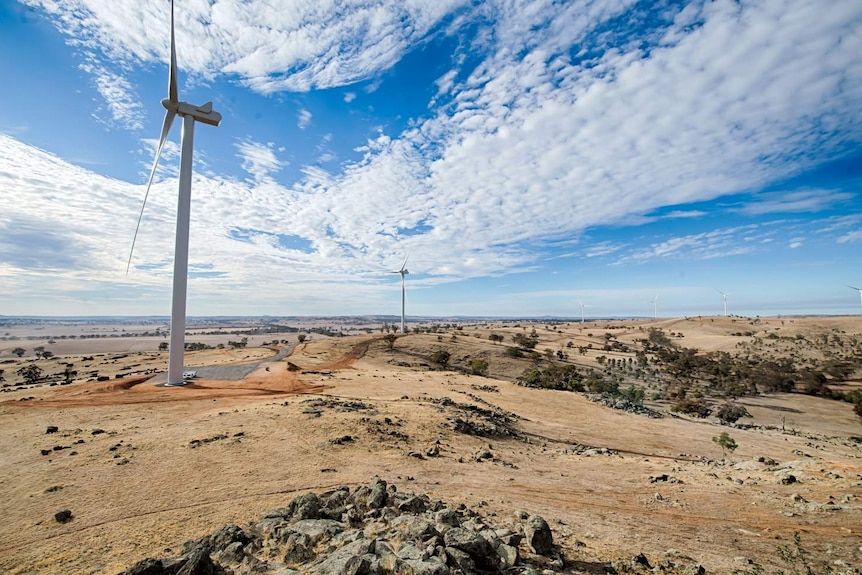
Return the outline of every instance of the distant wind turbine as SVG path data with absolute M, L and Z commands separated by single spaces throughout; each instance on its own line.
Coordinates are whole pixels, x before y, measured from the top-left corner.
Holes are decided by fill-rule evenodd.
M 169 96 L 160 102 L 166 110 L 160 137 L 131 248 L 127 269 L 128 273 L 137 236 L 147 199 L 162 150 L 176 116 L 180 115 L 183 119 L 181 138 L 181 155 L 174 260 L 170 347 L 168 379 L 168 385 L 184 385 L 183 363 L 186 310 L 186 299 L 188 272 L 188 254 L 194 127 L 196 120 L 217 127 L 221 120 L 221 114 L 212 110 L 212 101 L 198 107 L 178 100 L 177 71 L 174 23 L 174 2 L 171 0 Z
M 862 288 L 855 287 L 853 286 L 847 285 L 847 287 L 848 287 L 855 290 L 859 292 L 860 296 L 860 303 L 862 303 Z
M 579 301 L 579 305 L 581 314 L 581 323 L 584 323 L 584 309 L 587 307 L 592 307 Z
M 731 291 L 729 294 L 717 289 L 715 290 L 723 296 L 724 310 L 724 316 L 728 316 L 727 305 L 727 297 L 733 293 Z
M 657 294 L 652 301 L 651 299 L 651 303 L 653 303 L 654 309 L 654 319 L 657 319 L 657 303 L 659 298 Z
M 389 272 L 390 273 L 396 273 L 401 275 L 402 298 L 401 299 L 401 332 L 402 334 L 406 333 L 405 328 L 405 301 L 406 297 L 405 276 L 410 273 L 406 268 L 406 264 L 409 257 L 409 254 L 405 259 L 400 269 Z

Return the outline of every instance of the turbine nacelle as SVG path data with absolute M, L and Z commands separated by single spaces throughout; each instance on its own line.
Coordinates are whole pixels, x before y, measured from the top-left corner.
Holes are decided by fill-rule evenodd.
M 213 107 L 212 102 L 208 102 L 202 106 L 196 106 L 183 102 L 178 102 L 172 101 L 169 97 L 161 100 L 162 106 L 170 113 L 182 116 L 192 116 L 195 120 L 209 125 L 216 126 L 220 124 L 222 117 L 220 113 L 213 111 Z

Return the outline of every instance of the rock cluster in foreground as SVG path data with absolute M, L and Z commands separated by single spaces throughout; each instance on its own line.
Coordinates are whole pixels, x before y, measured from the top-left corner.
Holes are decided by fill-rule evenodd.
M 320 494 L 308 493 L 296 498 L 285 507 L 273 510 L 244 529 L 236 525 L 227 525 L 208 536 L 186 543 L 182 557 L 170 559 L 144 559 L 126 570 L 123 575 L 243 575 L 247 574 L 382 575 L 445 575 L 461 573 L 520 573 L 531 575 L 564 572 L 565 562 L 554 543 L 550 528 L 542 517 L 516 512 L 514 529 L 491 526 L 476 513 L 463 507 L 456 509 L 426 496 L 398 492 L 394 486 L 376 477 L 369 485 L 356 488 L 343 487 Z

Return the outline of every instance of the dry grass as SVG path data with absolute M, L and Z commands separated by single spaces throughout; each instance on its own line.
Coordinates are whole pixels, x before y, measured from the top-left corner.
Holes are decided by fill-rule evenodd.
M 286 361 L 261 368 L 240 382 L 198 381 L 194 387 L 167 389 L 129 379 L 22 390 L 0 395 L 0 488 L 0 571 L 11 573 L 115 573 L 142 557 L 176 553 L 183 542 L 230 522 L 243 523 L 305 491 L 365 482 L 376 474 L 400 486 L 501 516 L 523 508 L 547 517 L 558 540 L 580 559 L 609 559 L 643 552 L 653 560 L 671 554 L 691 556 L 713 573 L 746 567 L 739 557 L 775 562 L 774 548 L 798 530 L 815 559 L 862 565 L 859 539 L 862 513 L 862 449 L 849 437 L 862 435 L 862 429 L 849 404 L 792 394 L 744 399 L 756 423 L 781 429 L 729 429 L 710 422 L 668 417 L 656 420 L 605 408 L 576 394 L 523 388 L 506 381 L 435 369 L 427 359 L 437 346 L 452 350 L 452 364 L 487 356 L 493 375 L 509 374 L 527 364 L 501 358 L 501 346 L 487 340 L 488 330 L 468 327 L 460 332 L 403 336 L 391 353 L 379 334 L 317 341 L 299 346 L 288 359 L 305 371 L 288 371 Z M 684 335 L 685 346 L 733 350 L 745 320 L 724 317 L 674 320 L 535 327 L 540 337 L 539 350 L 599 339 L 608 330 L 622 341 L 632 341 L 653 324 Z M 441 398 L 511 413 L 521 439 L 476 437 L 452 431 L 451 419 L 468 416 L 455 405 L 440 403 Z M 757 329 L 862 331 L 858 318 L 763 319 Z M 248 349 L 237 356 L 195 355 L 202 362 L 245 361 L 273 353 Z M 725 461 L 711 437 L 728 430 L 740 447 Z M 119 359 L 110 370 L 138 362 L 157 367 L 167 358 L 150 352 Z M 75 514 L 71 523 L 58 524 L 52 514 L 67 507 Z M 478 463 L 472 456 L 490 446 L 495 459 Z M 440 456 L 416 458 L 439 440 Z M 509 336 L 522 328 L 495 326 L 491 331 Z M 780 480 L 791 473 L 800 481 L 786 486 Z M 43 457 L 39 450 L 68 445 Z M 331 440 L 347 435 L 354 439 L 338 445 Z M 60 427 L 57 434 L 45 434 L 48 424 Z M 650 481 L 665 473 L 672 481 Z M 595 352 L 577 360 L 592 363 Z M 758 462 L 758 458 L 776 460 L 773 466 Z M 193 448 L 191 441 L 212 439 Z

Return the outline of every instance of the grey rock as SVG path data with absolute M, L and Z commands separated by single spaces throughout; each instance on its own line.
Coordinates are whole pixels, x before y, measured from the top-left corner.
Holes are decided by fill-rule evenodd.
M 516 565 L 519 559 L 519 551 L 517 547 L 502 543 L 496 547 L 496 551 L 501 560 L 503 569 L 507 569 Z
M 54 514 L 54 518 L 57 522 L 61 523 L 65 523 L 72 520 L 73 516 L 71 510 L 65 509 Z
M 234 541 L 234 542 L 216 552 L 216 558 L 219 563 L 240 563 L 245 557 L 245 553 L 243 553 L 243 544 L 239 541 Z
M 161 560 L 150 558 L 146 558 L 136 563 L 124 571 L 123 575 L 164 575 L 164 568 Z
M 436 512 L 434 516 L 437 524 L 453 527 L 460 527 L 460 519 L 456 511 L 447 507 Z
M 290 532 L 307 536 L 310 541 L 310 545 L 314 546 L 325 538 L 330 538 L 340 533 L 343 529 L 343 525 L 338 521 L 323 519 L 305 519 L 296 521 L 284 529 Z
M 318 575 L 357 575 L 368 572 L 371 561 L 369 555 L 374 552 L 375 540 L 360 539 L 344 546 L 331 553 L 320 561 L 310 567 L 309 572 Z
M 446 547 L 451 547 L 462 550 L 475 559 L 481 557 L 486 557 L 495 552 L 489 542 L 478 533 L 462 528 L 453 528 L 446 531 L 444 538 Z
M 468 573 L 475 570 L 475 563 L 469 554 L 462 550 L 452 547 L 446 547 L 445 550 L 448 565 Z
M 205 548 L 201 547 L 192 552 L 180 569 L 176 573 L 176 575 L 220 575 L 224 572 L 216 566 Z
M 310 538 L 306 535 L 298 533 L 291 533 L 283 543 L 283 562 L 287 565 L 301 565 L 313 559 L 315 556 Z
M 425 554 L 423 550 L 410 543 L 408 543 L 403 545 L 397 550 L 396 554 L 398 558 L 403 560 L 410 559 L 422 560 Z
M 386 505 L 388 498 L 387 485 L 385 481 L 379 478 L 375 478 L 370 487 L 370 492 L 367 501 L 367 506 L 372 509 L 379 509 Z
M 422 498 L 413 496 L 407 499 L 398 504 L 398 509 L 403 512 L 414 513 L 423 513 L 426 509 L 426 503 Z
M 497 539 L 498 539 L 503 543 L 510 546 L 517 547 L 523 539 L 522 535 L 507 528 L 500 528 L 494 530 Z
M 406 560 L 398 562 L 395 572 L 398 575 L 449 575 L 449 570 L 444 562 L 435 556 L 424 561 L 414 560 Z
M 489 449 L 485 449 L 480 451 L 475 455 L 474 459 L 477 461 L 489 460 L 493 459 L 493 454 Z
M 534 553 L 541 555 L 549 555 L 553 549 L 553 537 L 549 526 L 543 518 L 537 515 L 534 515 L 529 517 L 524 527 L 524 534 L 527 543 Z
M 317 496 L 313 493 L 307 493 L 293 500 L 289 506 L 291 511 L 290 518 L 295 520 L 316 519 L 319 517 L 319 512 L 320 504 Z
M 406 514 L 396 518 L 391 521 L 391 526 L 400 533 L 403 540 L 412 541 L 425 542 L 434 537 L 440 535 L 433 523 L 424 517 Z
M 232 544 L 239 543 L 241 547 L 248 543 L 250 539 L 248 535 L 238 526 L 234 524 L 229 524 L 222 527 L 210 536 L 204 538 L 205 543 L 211 552 L 224 550 Z

